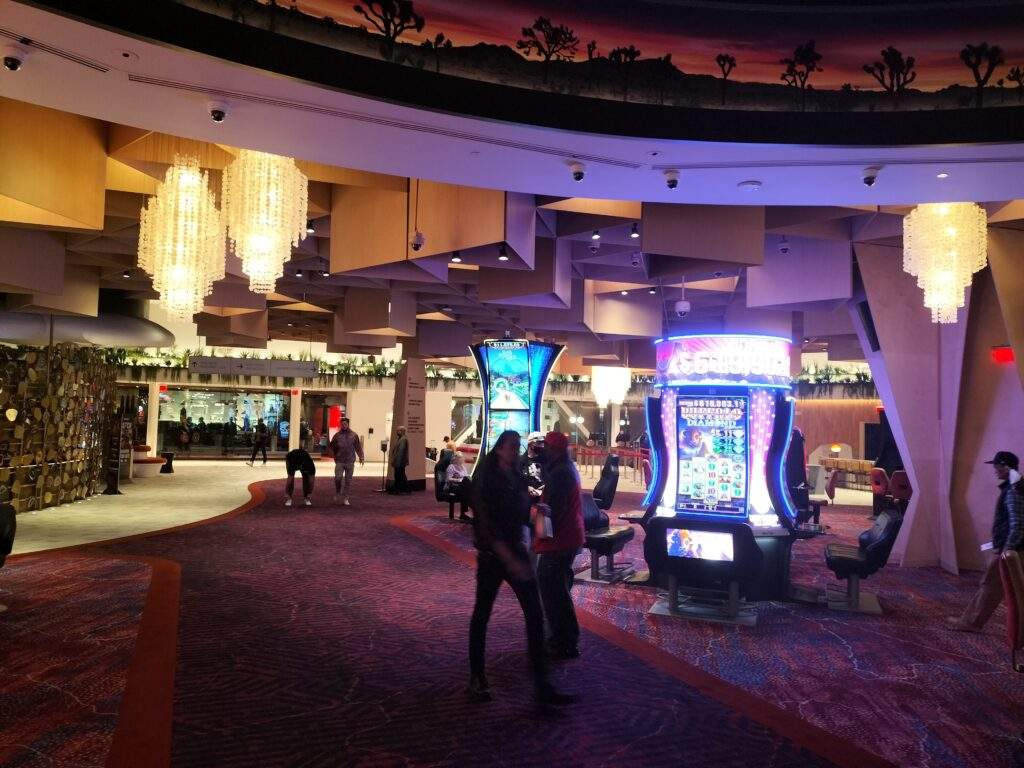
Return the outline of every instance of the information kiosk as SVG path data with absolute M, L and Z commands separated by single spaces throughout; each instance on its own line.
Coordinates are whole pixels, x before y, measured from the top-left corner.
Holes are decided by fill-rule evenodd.
M 540 430 L 542 402 L 549 374 L 564 346 L 523 339 L 485 340 L 470 347 L 478 368 L 483 396 L 483 435 L 481 447 L 481 456 L 492 448 L 497 436 L 507 430 L 518 431 L 524 443 L 529 432 Z
M 797 514 L 784 479 L 784 462 L 792 429 L 794 402 L 790 395 L 790 340 L 782 337 L 742 335 L 674 336 L 656 341 L 656 384 L 661 396 L 647 398 L 648 433 L 651 439 L 653 479 L 644 502 L 645 552 L 653 583 L 667 587 L 670 577 L 681 586 L 699 588 L 715 583 L 742 584 L 746 598 L 757 599 L 784 599 L 788 596 L 790 552 L 794 540 L 815 535 L 815 531 L 797 525 Z

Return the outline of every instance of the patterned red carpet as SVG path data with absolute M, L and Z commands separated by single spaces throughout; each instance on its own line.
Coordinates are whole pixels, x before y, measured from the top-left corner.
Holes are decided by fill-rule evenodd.
M 152 569 L 146 563 L 85 556 L 51 555 L 11 560 L 0 573 L 0 602 L 9 606 L 0 616 L 0 764 L 7 766 L 103 766 L 110 749 Z
M 583 659 L 556 667 L 557 684 L 581 694 L 584 701 L 564 711 L 546 711 L 533 705 L 526 677 L 522 615 L 507 589 L 500 596 L 489 633 L 488 657 L 496 701 L 472 705 L 464 695 L 466 631 L 473 590 L 465 527 L 442 520 L 431 496 L 379 497 L 371 479 L 358 479 L 352 508 L 333 507 L 323 482 L 311 508 L 283 508 L 279 483 L 267 484 L 268 500 L 246 513 L 191 528 L 89 548 L 114 562 L 119 555 L 155 557 L 182 563 L 170 759 L 173 766 L 393 766 L 404 765 L 723 766 L 912 765 L 1012 765 L 1011 739 L 1024 697 L 1024 687 L 1007 669 L 996 630 L 981 638 L 931 634 L 922 624 L 943 610 L 942 600 L 961 605 L 969 587 L 935 572 L 888 571 L 876 581 L 890 614 L 880 619 L 837 618 L 821 609 L 766 605 L 757 629 L 744 630 L 646 617 L 654 593 L 643 588 L 580 586 L 575 592 L 584 626 Z M 21 695 L 5 673 L 0 679 L 0 751 L 15 743 L 31 743 L 36 751 L 0 752 L 1 765 L 101 765 L 129 656 L 123 648 L 116 681 L 113 648 L 93 647 L 67 657 L 113 687 L 111 694 L 77 698 L 106 718 L 106 728 L 87 724 L 85 713 L 33 675 L 20 678 Z M 1 600 L 18 610 L 11 593 L 23 588 L 45 607 L 26 619 L 18 647 L 34 650 L 36 669 L 46 669 L 46 652 L 27 640 L 31 631 L 45 644 L 78 626 L 108 627 L 99 617 L 121 614 L 117 572 L 76 577 L 88 599 L 73 599 L 50 581 L 21 585 L 11 576 L 30 563 L 26 558 L 0 571 Z M 118 727 L 153 735 L 172 723 L 138 716 L 171 680 L 154 675 L 148 688 L 130 685 Z M 816 541 L 794 567 L 800 582 L 824 574 Z M 60 751 L 91 727 L 108 735 L 70 758 Z M 140 751 L 107 764 L 139 766 L 161 765 L 159 750 Z M 143 567 L 134 591 L 136 618 L 147 578 Z M 6 656 L 11 610 L 0 619 Z M 13 710 L 10 703 L 30 695 L 39 701 Z M 33 558 L 56 563 L 59 555 Z

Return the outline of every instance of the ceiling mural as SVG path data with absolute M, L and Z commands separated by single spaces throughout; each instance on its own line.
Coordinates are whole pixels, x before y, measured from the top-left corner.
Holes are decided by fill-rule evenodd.
M 945 0 L 777 2 L 697 0 L 652 0 L 633 2 L 593 0 L 556 4 L 525 0 L 468 4 L 462 0 L 376 0 L 354 3 L 349 0 L 179 0 L 182 4 L 288 37 L 425 71 L 528 89 L 613 101 L 693 108 L 813 112 L 879 112 L 994 108 L 1024 105 L 1024 3 L 1001 0 L 956 3 Z

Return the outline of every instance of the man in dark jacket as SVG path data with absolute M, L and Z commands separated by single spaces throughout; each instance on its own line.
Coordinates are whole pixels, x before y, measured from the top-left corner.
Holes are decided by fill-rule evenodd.
M 285 458 L 288 477 L 286 484 L 286 497 L 285 506 L 292 506 L 292 497 L 294 489 L 294 474 L 298 471 L 301 475 L 304 506 L 312 506 L 310 497 L 314 487 L 315 471 L 315 463 L 310 455 L 305 449 L 300 447 L 287 453 Z
M 259 418 L 257 424 L 254 429 L 253 442 L 253 447 L 250 459 L 247 463 L 253 467 L 258 450 L 262 453 L 263 464 L 267 464 L 267 445 L 269 442 L 269 431 L 263 419 Z
M 578 647 L 580 632 L 571 595 L 571 588 L 574 576 L 573 565 L 575 557 L 585 540 L 579 476 L 568 454 L 568 440 L 562 432 L 548 432 L 544 442 L 544 486 L 541 511 L 550 512 L 552 536 L 548 538 L 535 537 L 533 547 L 539 555 L 537 569 L 541 598 L 550 631 L 548 642 L 550 654 L 556 658 L 575 658 L 579 656 Z
M 409 493 L 406 469 L 409 463 L 409 453 L 408 440 L 406 436 L 406 428 L 399 425 L 396 429 L 396 439 L 391 449 L 390 464 L 393 471 L 393 485 L 392 492 L 396 494 L 404 494 Z
M 984 463 L 992 465 L 999 482 L 1000 493 L 996 506 L 992 529 L 991 557 L 975 596 L 960 617 L 949 617 L 950 628 L 958 631 L 979 632 L 1003 599 L 1003 590 L 998 565 L 999 557 L 1004 551 L 1024 549 L 1024 502 L 1015 484 L 1011 482 L 1019 469 L 1019 458 L 1009 451 L 998 451 L 992 460 Z

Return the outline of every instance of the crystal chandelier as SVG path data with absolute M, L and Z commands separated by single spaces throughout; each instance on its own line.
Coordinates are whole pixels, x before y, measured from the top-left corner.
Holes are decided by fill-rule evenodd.
M 205 298 L 212 290 L 213 282 L 225 276 L 225 250 L 224 233 L 220 215 L 208 186 L 208 173 L 200 170 L 197 157 L 177 157 L 141 212 L 138 255 L 140 267 L 152 276 L 154 288 L 160 293 L 162 303 L 175 317 L 188 318 L 202 310 Z
M 591 389 L 599 408 L 603 411 L 609 403 L 622 404 L 631 385 L 631 369 L 622 367 L 592 366 L 590 381 Z
M 249 276 L 251 291 L 263 294 L 273 292 L 277 280 L 283 275 L 285 263 L 290 259 L 292 250 L 306 235 L 308 199 L 307 177 L 297 168 L 293 159 L 266 153 L 243 149 L 223 174 L 222 203 L 229 242 L 232 249 L 241 259 L 243 271 Z
M 985 210 L 973 203 L 920 204 L 904 220 L 904 271 L 917 278 L 917 285 L 924 290 L 924 306 L 931 309 L 933 323 L 956 323 L 959 308 L 965 305 L 965 290 L 971 283 L 973 275 L 987 264 L 987 222 Z

